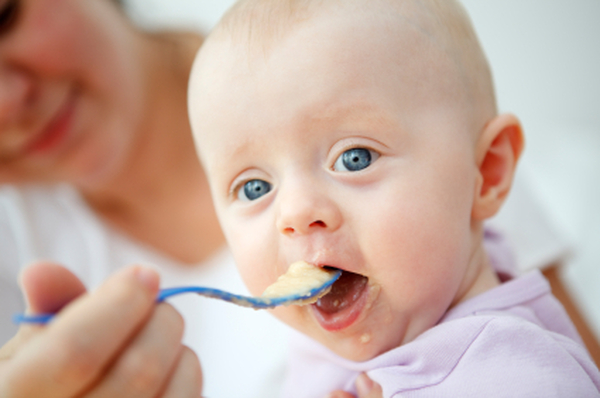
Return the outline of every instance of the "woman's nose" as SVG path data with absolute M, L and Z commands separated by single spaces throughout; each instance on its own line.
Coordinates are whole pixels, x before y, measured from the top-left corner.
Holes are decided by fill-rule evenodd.
M 25 72 L 21 72 L 10 67 L 6 66 L 0 64 L 0 125 L 6 124 L 13 119 L 18 117 L 20 113 L 24 110 L 31 96 L 33 84 L 27 76 Z
M 307 192 L 306 188 L 299 187 L 299 189 L 289 189 L 282 193 L 281 189 L 278 193 L 278 206 L 277 228 L 283 234 L 289 236 L 305 235 L 320 231 L 335 231 L 340 227 L 342 220 L 342 216 L 340 210 L 335 201 L 326 194 L 314 189 Z

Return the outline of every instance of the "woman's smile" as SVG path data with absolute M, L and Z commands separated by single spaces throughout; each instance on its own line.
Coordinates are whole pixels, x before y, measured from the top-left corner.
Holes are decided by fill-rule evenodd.
M 72 91 L 67 96 L 60 107 L 46 124 L 25 147 L 23 151 L 24 155 L 40 155 L 49 154 L 61 147 L 63 143 L 67 140 L 71 129 L 76 107 L 77 100 L 78 96 L 76 92 Z

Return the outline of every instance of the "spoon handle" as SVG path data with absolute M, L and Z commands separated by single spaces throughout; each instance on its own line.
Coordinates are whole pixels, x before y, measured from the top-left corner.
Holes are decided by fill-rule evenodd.
M 159 303 L 172 296 L 187 293 L 195 293 L 205 297 L 220 299 L 232 303 L 242 306 L 258 309 L 272 308 L 280 304 L 284 304 L 287 298 L 266 299 L 264 298 L 243 296 L 212 288 L 197 286 L 185 286 L 181 287 L 173 287 L 160 290 L 155 302 Z M 15 314 L 12 321 L 17 324 L 47 324 L 52 320 L 55 314 L 46 313 L 44 314 L 35 314 L 31 315 L 23 314 Z

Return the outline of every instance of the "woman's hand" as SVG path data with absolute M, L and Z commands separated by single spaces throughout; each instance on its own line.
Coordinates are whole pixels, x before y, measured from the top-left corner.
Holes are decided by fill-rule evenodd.
M 182 345 L 183 323 L 180 315 L 168 304 L 155 304 L 160 279 L 154 271 L 140 267 L 129 267 L 115 274 L 93 293 L 87 294 L 84 287 L 76 277 L 63 267 L 45 263 L 29 267 L 22 276 L 22 285 L 27 299 L 29 312 L 38 313 L 61 311 L 48 326 L 23 325 L 15 337 L 0 350 L 0 398 L 27 397 L 45 398 L 50 397 L 68 398 L 135 397 L 161 398 L 180 397 L 201 397 L 202 375 L 198 359 L 190 349 Z
M 378 384 L 373 382 L 364 372 L 357 377 L 356 383 L 357 395 L 356 397 L 349 393 L 339 390 L 333 392 L 326 397 L 328 398 L 383 398 L 383 393 L 381 388 Z

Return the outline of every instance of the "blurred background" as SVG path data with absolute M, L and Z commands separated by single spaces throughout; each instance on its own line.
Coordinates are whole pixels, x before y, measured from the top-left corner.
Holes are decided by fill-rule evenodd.
M 600 25 L 600 0 L 462 0 L 473 21 L 494 73 L 500 111 L 514 113 L 522 120 L 527 142 L 514 190 L 505 209 L 493 222 L 499 229 L 505 229 L 515 247 L 519 265 L 524 270 L 558 261 L 564 264 L 561 269 L 568 288 L 596 334 L 600 337 Z M 208 32 L 234 0 L 126 0 L 132 18 L 140 25 L 150 29 L 162 27 L 183 27 Z

